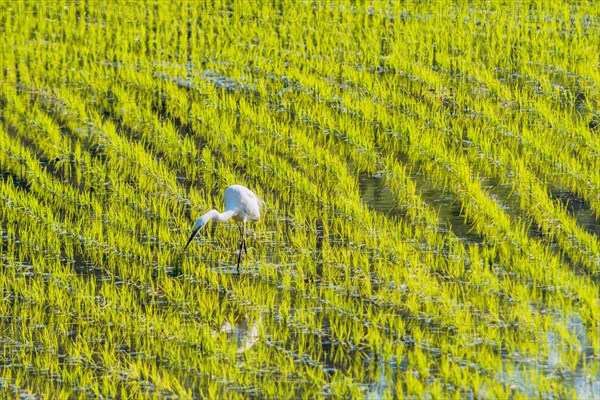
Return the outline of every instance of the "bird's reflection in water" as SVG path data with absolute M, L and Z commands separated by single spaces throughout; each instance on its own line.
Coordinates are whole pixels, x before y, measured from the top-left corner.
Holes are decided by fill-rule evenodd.
M 240 353 L 247 351 L 259 341 L 259 329 L 262 319 L 262 315 L 252 312 L 235 315 L 233 320 L 229 319 L 224 321 L 221 325 L 218 331 L 213 331 L 213 336 L 221 334 L 226 334 L 229 341 L 235 341 L 237 348 L 237 352 Z

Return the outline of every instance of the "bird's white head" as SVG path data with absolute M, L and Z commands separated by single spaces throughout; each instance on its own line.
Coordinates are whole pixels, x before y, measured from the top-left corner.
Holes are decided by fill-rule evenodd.
M 187 242 L 184 248 L 184 252 L 188 246 L 195 236 L 203 227 L 206 223 L 208 219 L 204 217 L 206 216 L 201 216 L 203 217 L 198 218 L 195 223 L 190 237 Z

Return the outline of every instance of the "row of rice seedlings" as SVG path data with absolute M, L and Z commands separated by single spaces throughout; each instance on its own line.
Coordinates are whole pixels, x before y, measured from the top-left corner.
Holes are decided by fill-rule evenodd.
M 564 150 L 565 143 L 572 147 L 572 142 L 558 141 L 553 138 L 557 135 L 539 135 L 540 129 L 536 129 L 536 135 L 529 129 L 522 129 L 519 136 L 510 133 L 517 130 L 517 124 L 522 124 L 521 120 L 512 121 L 508 120 L 508 126 L 503 126 L 502 120 L 507 121 L 506 118 L 499 118 L 502 114 L 509 115 L 507 111 L 496 106 L 497 102 L 479 101 L 476 104 L 470 96 L 464 98 L 463 93 L 469 93 L 465 90 L 457 90 L 455 107 L 459 107 L 463 102 L 476 109 L 478 113 L 484 116 L 496 127 L 491 131 L 484 125 L 482 131 L 470 130 L 468 131 L 480 135 L 484 133 L 487 135 L 479 140 L 484 140 L 485 148 L 490 149 L 489 145 L 497 140 L 501 141 L 510 148 L 499 148 L 492 150 L 495 152 L 515 152 L 524 153 L 532 167 L 546 179 L 552 180 L 556 179 L 557 172 L 561 173 L 558 178 L 562 180 L 562 176 L 574 177 L 581 183 L 574 187 L 572 182 L 568 186 L 581 193 L 588 193 L 583 197 L 590 198 L 594 203 L 593 186 L 584 183 L 587 175 L 593 183 L 593 176 L 589 173 L 594 170 L 594 158 L 588 160 L 589 168 L 583 163 L 587 157 L 576 159 L 569 156 L 570 152 Z M 590 139 L 577 149 L 594 149 L 594 139 Z M 548 143 L 555 143 L 561 148 L 548 149 Z M 556 165 L 559 169 L 548 170 L 549 165 Z M 495 134 L 499 134 L 496 140 L 490 133 Z M 556 132 L 544 129 L 543 132 Z M 477 118 L 471 122 L 477 122 Z
M 562 152 L 559 154 L 567 154 L 569 153 Z M 406 62 L 405 60 L 404 62 Z
M 99 202 L 90 201 L 90 197 L 56 181 L 51 178 L 37 165 L 37 161 L 31 161 L 31 158 L 28 165 L 18 167 L 16 174 L 23 170 L 23 167 L 27 168 L 25 177 L 31 180 L 34 186 L 29 190 L 33 190 L 45 197 L 50 204 L 58 201 L 55 207 L 59 210 L 63 210 L 64 216 L 68 217 L 72 216 L 74 211 L 71 207 L 87 205 L 87 212 L 80 213 L 85 209 L 78 208 L 80 212 L 75 213 L 79 216 L 79 224 L 86 222 L 91 218 L 102 218 L 103 214 L 102 207 Z M 103 234 L 102 229 L 96 230 L 95 240 L 103 241 L 102 236 Z M 90 226 L 84 223 L 80 228 L 85 232 L 89 232 Z M 19 146 L 13 140 L 11 146 Z M 78 232 L 79 228 L 73 231 Z M 11 138 L 6 138 L 8 142 Z M 92 222 L 91 227 L 95 226 Z
M 182 293 L 183 295 L 183 292 Z M 108 297 L 108 296 L 107 295 L 107 297 Z
M 582 262 L 593 271 L 594 265 L 597 258 L 593 253 L 593 248 L 598 246 L 595 240 L 589 234 L 576 227 L 571 227 L 569 233 L 564 234 L 570 238 L 569 245 L 564 246 L 568 254 L 574 259 Z M 510 169 L 506 172 L 502 171 L 501 167 L 506 163 L 512 163 L 511 153 L 507 152 L 501 152 L 505 156 L 501 160 L 489 154 L 477 154 L 485 159 L 490 159 L 490 163 L 494 165 L 493 169 L 487 169 L 493 172 L 493 176 L 505 177 L 509 174 L 513 174 L 516 172 Z M 559 221 L 563 224 L 554 229 L 557 230 L 559 235 L 564 232 L 561 227 L 570 225 L 574 220 L 568 218 L 566 214 L 559 209 L 552 212 L 556 215 L 564 214 L 558 217 Z M 582 247 L 588 249 L 592 249 L 592 254 L 588 257 L 582 258 L 581 255 L 582 254 L 579 242 L 588 243 Z M 549 219 L 545 217 L 538 217 L 539 214 L 532 213 L 540 226 L 544 226 Z M 523 196 L 529 196 L 529 190 L 523 185 L 519 185 L 519 193 Z M 468 132 L 482 132 L 485 130 L 478 131 L 474 131 L 467 127 Z M 517 182 L 522 182 L 522 179 L 517 175 Z M 474 145 L 477 146 L 479 141 L 474 140 Z M 521 171 L 518 167 L 514 170 Z M 470 136 L 474 139 L 477 139 L 477 137 Z M 489 138 L 484 139 L 489 141 Z
M 514 87 L 510 85 L 498 85 L 497 81 L 493 88 L 505 88 L 501 94 L 496 94 L 489 96 L 482 96 L 480 91 L 479 97 L 484 101 L 470 102 L 465 103 L 474 108 L 476 111 L 483 110 L 485 114 L 494 120 L 501 115 L 508 115 L 514 117 L 514 113 L 508 113 L 512 110 L 498 108 L 498 104 L 509 104 L 513 102 L 513 96 L 522 94 L 524 91 L 518 87 Z M 581 144 L 580 149 L 584 151 L 581 155 L 583 160 L 595 160 L 593 153 L 588 153 L 587 149 L 597 148 L 597 140 L 590 133 L 588 129 L 582 129 L 583 124 L 579 121 L 578 129 L 569 131 L 584 135 L 579 139 L 575 139 Z M 480 78 L 481 85 L 484 89 L 496 81 L 495 77 L 489 73 L 489 69 L 473 67 L 464 69 L 472 72 L 469 75 L 474 75 L 475 78 Z M 566 166 L 576 164 L 577 160 L 569 156 L 570 151 L 558 151 L 548 152 L 541 147 L 543 154 L 553 154 L 550 160 L 554 160 L 558 158 L 563 160 L 555 162 L 564 170 Z M 536 136 L 530 135 L 526 129 L 523 133 L 529 139 L 524 143 L 534 143 L 538 142 L 540 138 L 547 137 L 547 142 L 552 143 L 563 148 L 570 141 L 558 141 L 554 139 L 560 137 L 555 134 L 551 135 L 540 136 L 536 129 Z M 444 68 L 445 71 L 451 71 L 452 65 L 452 60 L 440 58 L 440 68 Z M 585 184 L 579 186 L 578 192 L 588 193 L 588 198 L 592 198 L 591 201 L 597 201 L 590 195 L 594 192 L 589 190 Z M 548 97 L 544 96 L 537 96 L 534 100 L 533 98 L 527 104 L 534 106 Z M 458 90 L 454 92 L 459 98 L 465 91 Z M 532 159 L 534 162 L 538 160 L 547 160 L 546 156 Z M 508 132 L 513 132 L 518 130 L 518 125 L 514 125 L 517 129 L 509 128 Z M 468 75 L 467 78 L 467 83 L 472 84 L 473 82 Z M 528 116 L 529 113 L 524 113 L 526 119 L 533 119 Z M 575 173 L 570 176 L 577 177 L 581 174 Z M 435 77 L 436 74 L 430 73 L 429 76 Z M 542 127 L 543 134 L 548 131 Z M 499 97 L 501 101 L 500 103 L 495 100 Z M 577 171 L 583 169 L 579 167 L 574 170 Z M 429 75 L 424 74 L 418 74 L 425 77 Z M 415 68 L 425 69 L 425 66 Z M 495 101 L 486 101 L 486 98 Z M 515 121 L 520 123 L 520 118 Z M 435 87 L 439 87 L 436 81 Z M 482 109 L 482 105 L 486 106 Z M 536 127 L 540 127 L 538 123 Z M 595 170 L 592 167 L 591 171 Z M 586 182 L 581 180 L 581 183 Z M 457 82 L 460 84 L 460 80 Z M 578 148 L 576 151 L 580 151 Z
M 230 174 L 232 173 L 225 168 L 222 168 L 222 172 L 228 174 L 226 173 Z M 298 214 L 301 215 L 302 215 L 302 213 Z

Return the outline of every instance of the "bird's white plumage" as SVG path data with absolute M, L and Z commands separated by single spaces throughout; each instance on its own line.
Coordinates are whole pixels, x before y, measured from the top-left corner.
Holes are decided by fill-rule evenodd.
M 240 228 L 241 240 L 238 259 L 238 271 L 242 252 L 245 247 L 245 226 L 248 221 L 259 221 L 260 217 L 261 209 L 264 203 L 256 194 L 249 189 L 241 185 L 231 185 L 224 191 L 225 211 L 221 213 L 214 209 L 209 211 L 196 220 L 190 237 L 184 248 L 184 251 L 192 240 L 198 231 L 202 229 L 205 224 L 211 220 L 221 222 L 225 222 L 231 218 L 237 222 Z
M 225 211 L 234 211 L 233 217 L 237 222 L 258 221 L 260 220 L 260 213 L 262 204 L 262 200 L 253 192 L 247 188 L 241 185 L 231 185 L 225 190 L 224 194 L 225 206 L 226 206 Z

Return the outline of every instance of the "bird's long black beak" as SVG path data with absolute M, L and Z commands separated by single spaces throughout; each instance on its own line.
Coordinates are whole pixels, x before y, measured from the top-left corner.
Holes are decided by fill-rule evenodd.
M 200 229 L 201 228 L 198 228 L 194 230 L 193 231 L 184 248 L 183 251 L 185 251 L 190 243 L 193 239 L 197 233 Z

